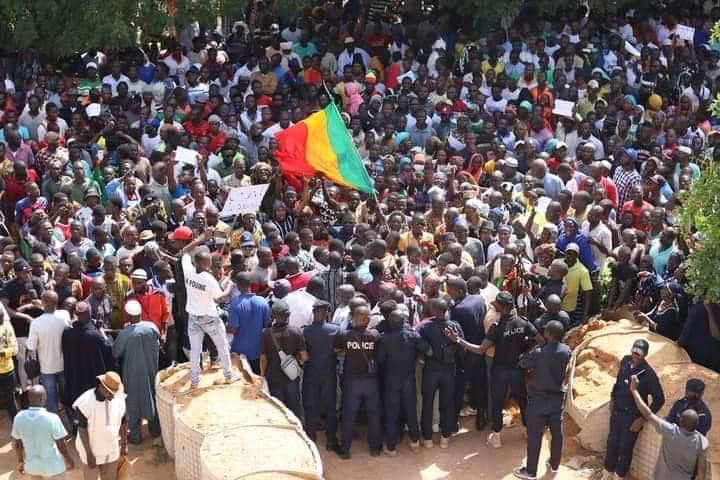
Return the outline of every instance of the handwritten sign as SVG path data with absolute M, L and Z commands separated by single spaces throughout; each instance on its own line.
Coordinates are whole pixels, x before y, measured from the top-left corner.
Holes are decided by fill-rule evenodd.
M 694 39 L 695 32 L 695 28 L 680 24 L 677 24 L 675 32 L 679 38 L 692 42 Z
M 270 184 L 262 184 L 243 187 L 232 188 L 229 192 L 226 200 L 220 215 L 222 217 L 227 217 L 237 215 L 243 213 L 254 212 L 258 211 L 264 196 Z
M 573 111 L 575 107 L 575 103 L 570 101 L 560 100 L 555 100 L 555 104 L 552 112 L 553 114 L 569 118 L 572 118 L 574 114 Z
M 197 168 L 198 162 L 198 152 L 193 150 L 178 146 L 175 151 L 175 157 L 176 161 L 192 165 Z

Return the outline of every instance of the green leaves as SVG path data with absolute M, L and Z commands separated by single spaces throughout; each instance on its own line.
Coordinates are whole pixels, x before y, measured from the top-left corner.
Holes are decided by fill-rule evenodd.
M 694 183 L 691 191 L 682 199 L 683 207 L 680 214 L 682 234 L 687 235 L 696 231 L 698 240 L 687 262 L 687 275 L 690 286 L 690 293 L 696 297 L 703 297 L 707 300 L 713 302 L 720 302 L 720 167 L 712 162 L 704 165 L 702 176 Z
M 57 57 L 83 52 L 92 47 L 103 47 L 113 51 L 136 45 L 138 41 L 153 39 L 169 33 L 172 26 L 180 27 L 195 19 L 203 25 L 214 26 L 217 17 L 227 14 L 238 15 L 245 0 L 176 0 L 177 12 L 174 18 L 168 14 L 168 2 L 164 0 L 86 0 L 79 2 L 72 0 L 2 0 L 5 29 L 0 29 L 0 40 L 6 46 L 21 49 L 32 48 L 50 56 Z

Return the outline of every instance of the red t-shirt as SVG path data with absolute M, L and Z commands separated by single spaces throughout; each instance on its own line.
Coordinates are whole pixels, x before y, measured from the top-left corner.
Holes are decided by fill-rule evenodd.
M 633 227 L 647 233 L 648 227 L 649 226 L 645 223 L 642 212 L 647 209 L 647 210 L 651 210 L 654 208 L 653 205 L 645 201 L 643 201 L 641 206 L 636 206 L 632 200 L 624 203 L 622 210 L 623 212 L 628 211 L 632 213 L 633 217 Z
M 203 120 L 203 121 L 196 123 L 189 121 L 184 123 L 183 127 L 191 136 L 195 140 L 197 140 L 203 136 L 207 135 L 209 131 L 209 123 Z
M 40 185 L 40 180 L 38 175 L 34 169 L 27 168 L 27 179 L 23 181 L 18 180 L 12 175 L 8 175 L 3 178 L 6 184 L 6 191 L 5 198 L 10 202 L 14 204 L 15 203 L 26 196 L 25 187 L 25 182 L 32 182 Z

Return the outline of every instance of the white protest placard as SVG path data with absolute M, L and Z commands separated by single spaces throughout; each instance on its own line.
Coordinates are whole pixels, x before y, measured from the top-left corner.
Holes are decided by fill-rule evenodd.
M 83 225 L 87 224 L 88 223 L 92 220 L 92 209 L 89 207 L 84 207 L 77 211 L 75 215 L 76 220 L 80 221 Z
M 695 33 L 695 28 L 680 24 L 677 24 L 675 32 L 679 38 L 693 42 Z
M 175 151 L 175 161 L 192 165 L 197 168 L 198 162 L 198 152 L 184 147 L 178 146 Z
M 572 118 L 574 114 L 573 111 L 575 107 L 575 103 L 570 101 L 560 100 L 555 100 L 555 104 L 552 112 L 553 114 L 569 118 Z
M 226 200 L 220 215 L 222 217 L 227 217 L 249 212 L 257 212 L 259 209 L 264 196 L 270 184 L 262 184 L 243 187 L 232 188 L 229 192 Z

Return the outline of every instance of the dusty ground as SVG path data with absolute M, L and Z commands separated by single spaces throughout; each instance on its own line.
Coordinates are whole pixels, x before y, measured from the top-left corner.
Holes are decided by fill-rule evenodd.
M 401 446 L 395 458 L 384 457 L 370 458 L 365 438 L 357 440 L 353 443 L 352 460 L 344 461 L 320 448 L 327 480 L 362 480 L 376 478 L 393 478 L 397 480 L 431 480 L 450 479 L 454 480 L 487 479 L 502 480 L 514 478 L 510 472 L 524 460 L 526 446 L 519 428 L 508 428 L 503 434 L 504 447 L 500 450 L 490 449 L 485 443 L 487 432 L 476 432 L 471 426 L 473 418 L 465 419 L 468 429 L 463 428 L 460 433 L 452 438 L 450 448 L 442 451 L 437 444 L 432 450 L 421 449 L 416 454 L 405 445 Z M 170 480 L 174 478 L 174 469 L 161 447 L 154 445 L 149 438 L 140 446 L 131 448 L 129 454 L 132 465 L 131 476 L 132 480 Z M 10 439 L 9 425 L 3 411 L 0 421 L 0 480 L 21 479 L 14 470 L 16 459 Z M 544 464 L 548 454 L 547 445 L 544 445 L 541 459 L 540 478 L 563 480 L 590 478 L 587 474 L 562 467 L 560 473 L 554 476 L 545 473 Z M 67 480 L 80 480 L 84 477 L 78 467 L 67 476 Z M 569 441 L 564 461 L 577 454 L 577 450 Z M 322 438 L 318 445 L 324 445 Z

